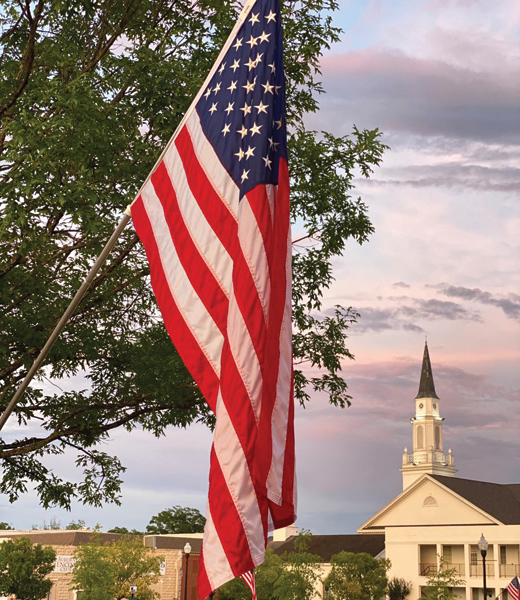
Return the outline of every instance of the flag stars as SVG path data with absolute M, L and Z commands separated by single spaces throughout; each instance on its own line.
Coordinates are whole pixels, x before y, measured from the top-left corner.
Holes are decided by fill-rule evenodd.
M 267 14 L 265 17 L 266 18 L 268 23 L 271 22 L 276 22 L 276 14 L 275 12 L 271 10 L 268 16 Z
M 218 72 L 221 76 L 222 74 L 225 69 L 226 63 L 224 62 L 221 66 Z
M 221 86 L 221 82 L 220 82 L 215 86 L 214 91 L 213 89 L 215 96 L 220 90 Z
M 257 125 L 255 122 L 252 127 L 250 129 L 251 136 L 255 135 L 256 134 L 260 134 L 260 130 L 262 127 L 262 125 Z
M 239 161 L 240 161 L 244 158 L 245 154 L 242 148 L 240 148 L 238 153 L 233 154 L 236 156 L 237 156 Z
M 255 13 L 257 14 L 252 13 L 252 15 L 249 21 L 253 25 L 260 22 L 259 19 L 259 14 L 261 13 Z
M 267 32 L 263 31 L 259 38 L 258 38 L 261 44 L 263 42 L 268 42 L 269 38 L 271 34 L 267 34 L 265 33 Z
M 276 71 L 276 66 L 274 60 L 273 63 L 269 64 L 268 63 L 268 67 L 272 70 L 270 71 L 274 74 Z
M 246 85 L 242 86 L 245 90 L 246 88 L 246 94 L 247 94 L 254 90 L 254 89 L 256 82 L 256 76 L 252 82 L 246 81 Z M 245 113 L 243 114 L 247 114 L 249 113 Z
M 234 101 L 233 103 L 229 102 L 227 108 L 223 111 L 226 112 L 229 117 L 230 111 L 231 113 L 234 109 Z
M 271 164 L 272 166 L 272 160 L 270 160 L 268 154 L 266 157 L 262 157 L 262 159 L 265 163 L 265 167 L 271 169 L 272 169 Z
M 264 93 L 269 93 L 273 94 L 274 85 L 273 87 L 268 80 L 265 84 L 261 84 L 264 89 Z
M 247 135 L 248 129 L 243 126 L 245 125 L 242 125 L 242 128 L 238 130 L 237 129 L 237 133 L 241 134 L 241 137 L 242 139 Z
M 260 38 L 255 38 L 251 33 L 250 39 L 245 43 L 249 44 L 251 49 L 258 44 L 258 39 Z
M 236 71 L 240 66 L 240 62 L 237 58 L 235 61 L 234 59 L 233 65 L 230 65 L 229 69 L 233 69 L 234 74 Z
M 225 124 L 223 129 L 222 132 L 222 133 L 224 137 L 229 133 L 230 133 L 230 124 Z
M 231 81 L 231 83 L 229 87 L 226 89 L 230 90 L 231 93 L 237 89 L 237 85 L 238 81 Z
M 253 156 L 254 156 L 254 149 L 255 151 L 256 147 L 251 148 L 251 146 L 249 145 L 247 150 L 245 153 L 246 159 L 248 159 Z
M 261 100 L 259 104 L 260 105 L 255 105 L 256 110 L 257 108 L 258 114 L 263 113 L 267 114 L 267 109 L 269 105 L 264 105 Z
M 213 117 L 213 114 L 216 110 L 217 112 L 217 103 L 213 103 L 209 111 Z
M 280 143 L 274 142 L 274 141 L 271 136 L 270 138 L 268 138 L 269 143 L 271 148 L 275 150 L 276 152 L 276 146 L 280 145 L 278 144 Z
M 209 87 L 208 88 L 205 94 L 204 93 L 204 97 L 206 98 L 206 101 L 209 97 L 211 93 L 212 89 L 213 88 Z
M 244 112 L 244 118 L 247 114 L 251 113 L 252 107 L 252 106 L 245 103 L 244 106 L 239 109 Z
M 250 171 L 251 170 L 247 170 L 247 172 L 244 168 L 242 175 L 241 176 L 241 180 L 242 184 L 247 178 L 248 180 L 248 175 Z
M 274 120 L 274 124 L 276 125 L 277 129 L 281 129 L 282 125 L 282 118 L 279 119 L 281 120 Z
M 247 63 L 246 62 L 246 66 L 248 66 L 249 70 L 250 71 L 257 66 L 256 60 L 254 60 L 250 57 Z
M 242 45 L 243 38 L 238 38 L 233 46 L 238 52 L 238 50 L 241 46 L 242 48 L 243 43 Z

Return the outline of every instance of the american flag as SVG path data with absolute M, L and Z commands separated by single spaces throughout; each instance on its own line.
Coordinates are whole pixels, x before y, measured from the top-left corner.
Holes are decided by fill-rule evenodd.
M 252 600 L 257 600 L 256 586 L 255 579 L 254 570 L 252 570 L 248 572 L 241 575 L 242 579 L 243 579 L 250 589 L 252 594 Z
M 508 585 L 507 590 L 509 594 L 513 599 L 514 600 L 520 600 L 520 584 L 517 576 L 516 575 Z
M 198 589 L 201 600 L 228 580 L 249 572 L 264 559 L 268 530 L 291 524 L 295 519 L 293 391 L 291 313 L 291 247 L 281 19 L 278 0 L 259 0 L 246 7 L 197 97 L 130 209 L 136 230 L 145 248 L 150 265 L 152 285 L 169 335 L 217 418 L 211 455 L 207 518 L 200 564 Z

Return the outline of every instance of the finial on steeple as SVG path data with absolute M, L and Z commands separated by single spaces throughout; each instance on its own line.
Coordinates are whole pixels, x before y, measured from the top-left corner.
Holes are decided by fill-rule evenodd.
M 420 381 L 419 390 L 416 398 L 438 398 L 438 397 L 435 391 L 433 376 L 428 350 L 427 341 L 425 343 L 423 358 Z

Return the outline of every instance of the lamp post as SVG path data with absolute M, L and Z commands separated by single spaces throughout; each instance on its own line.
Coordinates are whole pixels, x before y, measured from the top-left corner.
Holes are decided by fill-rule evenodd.
M 187 600 L 188 592 L 188 564 L 191 551 L 191 546 L 188 541 L 184 546 L 185 560 L 185 565 L 186 563 L 185 572 L 185 583 L 184 596 L 184 600 Z
M 487 600 L 486 574 L 486 557 L 489 544 L 482 534 L 482 535 L 478 543 L 478 547 L 481 553 L 483 565 L 483 580 L 484 596 L 484 600 Z

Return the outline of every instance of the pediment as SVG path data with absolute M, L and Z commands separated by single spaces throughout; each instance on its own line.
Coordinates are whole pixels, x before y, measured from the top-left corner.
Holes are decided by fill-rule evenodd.
M 426 475 L 413 484 L 379 511 L 358 529 L 359 532 L 367 532 L 377 530 L 383 530 L 387 527 L 412 526 L 469 525 L 491 525 L 498 524 L 497 520 L 463 498 L 434 479 Z

